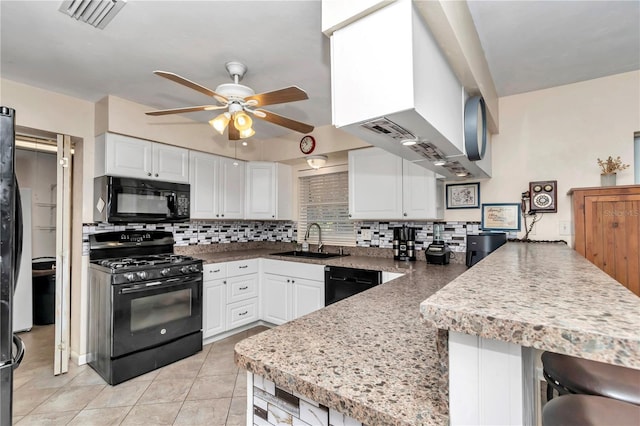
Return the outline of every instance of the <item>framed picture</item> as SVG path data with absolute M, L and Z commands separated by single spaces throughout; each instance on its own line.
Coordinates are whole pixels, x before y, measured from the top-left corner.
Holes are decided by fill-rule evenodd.
M 519 231 L 521 227 L 520 216 L 521 203 L 497 203 L 495 204 L 482 204 L 482 214 L 481 227 L 483 231 Z
M 474 183 L 452 184 L 446 184 L 446 209 L 463 209 L 480 208 L 480 185 L 479 181 Z

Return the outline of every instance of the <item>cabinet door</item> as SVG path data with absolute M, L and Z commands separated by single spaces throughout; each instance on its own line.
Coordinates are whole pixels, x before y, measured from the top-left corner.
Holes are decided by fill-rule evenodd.
M 192 219 L 212 219 L 217 217 L 218 209 L 218 195 L 216 190 L 218 183 L 218 174 L 219 164 L 218 157 L 209 154 L 191 151 L 190 156 L 189 172 L 190 176 L 191 210 L 190 215 Z
M 438 187 L 434 172 L 406 160 L 403 160 L 403 218 L 408 219 L 442 219 L 438 216 L 443 210 L 439 204 L 439 198 L 443 198 L 438 192 Z
M 368 148 L 348 152 L 349 162 L 349 213 L 351 219 L 402 219 L 402 159 L 379 148 Z
M 188 183 L 189 179 L 188 167 L 189 165 L 189 150 L 165 144 L 153 143 L 153 178 L 165 181 L 184 183 Z
M 219 213 L 221 218 L 230 219 L 244 219 L 245 184 L 245 162 L 238 161 L 237 165 L 233 166 L 234 160 L 226 158 L 220 158 L 220 176 L 218 188 L 219 188 Z
M 149 179 L 152 177 L 152 142 L 116 134 L 107 134 L 104 147 L 104 158 L 105 162 L 104 169 L 106 175 L 122 176 Z M 99 158 L 97 152 L 95 158 Z
M 261 296 L 262 304 L 263 320 L 278 325 L 285 323 L 291 319 L 291 314 L 290 310 L 291 304 L 291 279 L 284 276 L 269 274 L 264 274 L 263 279 Z
M 637 195 L 597 195 L 584 197 L 584 225 L 576 220 L 576 234 L 580 226 L 584 228 L 584 256 L 601 269 L 640 297 L 640 214 L 640 194 Z M 580 252 L 578 244 L 575 249 Z
M 303 278 L 292 278 L 292 286 L 293 290 L 292 305 L 293 314 L 292 319 L 295 319 L 324 307 L 324 282 L 305 279 Z
M 245 215 L 245 219 L 276 219 L 276 176 L 275 163 L 257 162 L 247 163 L 246 184 Z
M 226 287 L 223 279 L 203 281 L 203 337 L 206 338 L 224 332 L 226 329 L 225 321 L 226 313 Z

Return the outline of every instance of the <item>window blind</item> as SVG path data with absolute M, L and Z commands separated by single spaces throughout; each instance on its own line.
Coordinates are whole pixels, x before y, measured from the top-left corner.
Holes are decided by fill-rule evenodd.
M 299 178 L 299 211 L 298 234 L 300 242 L 304 238 L 308 225 L 315 222 L 319 224 L 322 230 L 322 240 L 324 244 L 337 245 L 355 246 L 356 240 L 353 222 L 349 220 L 348 201 L 348 172 L 340 172 Z M 314 227 L 308 242 L 315 244 L 318 230 Z

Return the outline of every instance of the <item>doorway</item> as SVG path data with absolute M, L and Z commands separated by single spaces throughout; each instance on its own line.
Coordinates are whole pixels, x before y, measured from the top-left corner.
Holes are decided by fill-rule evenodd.
M 55 329 L 55 338 L 51 350 L 55 375 L 68 371 L 70 331 L 70 275 L 72 210 L 71 206 L 73 158 L 73 143 L 70 136 L 53 134 L 17 127 L 16 132 L 16 173 L 19 185 L 24 194 L 22 204 L 30 219 L 26 219 L 23 240 L 30 250 L 23 254 L 19 284 L 16 291 L 21 290 L 20 306 L 13 312 L 22 312 L 21 318 L 15 322 L 15 330 L 29 333 L 32 327 L 46 327 Z

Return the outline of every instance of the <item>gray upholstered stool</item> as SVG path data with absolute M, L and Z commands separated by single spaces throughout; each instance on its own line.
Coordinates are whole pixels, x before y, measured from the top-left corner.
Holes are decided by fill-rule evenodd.
M 554 388 L 560 395 L 573 394 L 580 394 L 597 395 L 615 399 L 633 404 L 640 405 L 640 370 L 627 368 L 550 352 L 543 352 L 542 359 L 544 376 L 547 381 L 547 400 L 552 399 Z
M 543 408 L 542 419 L 543 426 L 601 426 L 605 425 L 628 426 L 638 426 L 640 422 L 640 406 L 608 398 L 589 395 L 564 395 L 547 402 Z

